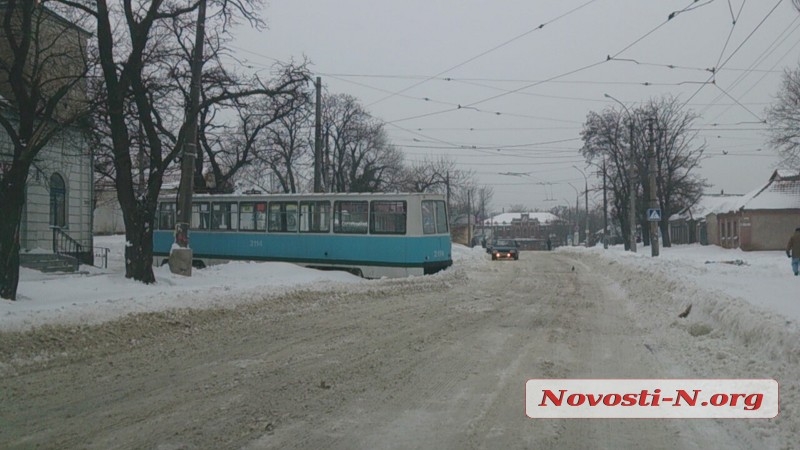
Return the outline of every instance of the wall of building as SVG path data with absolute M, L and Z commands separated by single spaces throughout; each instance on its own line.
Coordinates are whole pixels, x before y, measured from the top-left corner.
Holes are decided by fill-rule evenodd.
M 20 237 L 21 249 L 29 251 L 34 249 L 52 251 L 52 227 L 50 187 L 50 180 L 53 173 L 57 173 L 64 179 L 66 194 L 66 224 L 63 230 L 71 237 L 83 245 L 91 247 L 93 242 L 92 235 L 92 191 L 93 187 L 92 156 L 84 135 L 73 129 L 55 137 L 46 148 L 41 151 L 34 166 L 30 171 L 26 186 L 26 202 L 23 212 Z M 2 136 L 0 142 L 9 145 L 7 137 Z
M 742 242 L 741 246 L 742 250 L 752 251 L 763 250 L 784 250 L 789 238 L 796 228 L 800 226 L 800 210 L 760 210 L 756 211 L 743 211 L 743 223 L 745 223 L 745 219 L 749 220 L 750 236 L 749 242 Z

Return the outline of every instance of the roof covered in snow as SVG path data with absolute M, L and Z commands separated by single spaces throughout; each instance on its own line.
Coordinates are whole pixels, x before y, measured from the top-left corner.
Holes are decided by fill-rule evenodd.
M 726 202 L 719 205 L 710 212 L 717 213 L 722 213 L 743 210 L 767 210 L 800 209 L 800 172 L 793 170 L 777 169 L 764 185 L 746 194 L 734 202 Z
M 699 220 L 704 219 L 707 215 L 715 212 L 732 210 L 735 206 L 744 196 L 740 194 L 707 194 L 700 197 L 694 205 L 678 213 L 671 216 L 670 220 L 682 219 L 691 220 Z

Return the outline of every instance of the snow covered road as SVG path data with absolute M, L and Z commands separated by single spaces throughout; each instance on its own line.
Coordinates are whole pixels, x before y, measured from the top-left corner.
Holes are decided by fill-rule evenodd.
M 234 294 L 239 307 L 224 309 L 182 310 L 141 314 L 94 326 L 48 326 L 0 336 L 0 447 L 7 448 L 298 448 L 453 448 L 699 448 L 791 448 L 797 441 L 798 354 L 774 361 L 795 336 L 787 330 L 785 345 L 767 345 L 776 335 L 753 332 L 751 327 L 732 328 L 718 306 L 724 299 L 686 288 L 675 280 L 634 270 L 591 254 L 525 252 L 519 261 L 490 262 L 487 257 L 439 275 L 405 280 L 380 280 L 319 291 L 301 289 L 272 298 L 256 291 Z M 775 378 L 781 383 L 781 414 L 775 419 L 746 420 L 678 419 L 529 419 L 524 410 L 525 380 L 532 378 Z M 695 306 L 687 319 L 677 318 L 690 302 Z M 216 293 L 218 304 L 225 304 L 225 294 Z M 770 320 L 759 316 L 755 327 Z

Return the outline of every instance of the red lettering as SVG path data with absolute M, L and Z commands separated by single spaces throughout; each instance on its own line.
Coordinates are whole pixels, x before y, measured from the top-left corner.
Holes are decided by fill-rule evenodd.
M 738 393 L 736 394 L 731 394 L 730 403 L 729 407 L 730 406 L 736 406 L 739 398 L 745 398 L 747 394 Z
M 609 394 L 604 396 L 603 400 L 603 404 L 607 406 L 617 406 L 622 401 L 622 397 L 618 394 Z
M 587 394 L 588 400 L 590 406 L 596 406 L 600 403 L 604 396 L 603 394 L 595 395 L 591 394 Z
M 728 401 L 728 396 L 725 394 L 718 393 L 711 396 L 709 400 L 711 405 L 716 406 L 720 406 L 725 405 Z
M 567 398 L 567 402 L 569 406 L 578 406 L 582 405 L 585 401 L 586 399 L 585 395 L 581 394 L 572 394 Z
M 563 389 L 559 391 L 560 395 L 556 397 L 554 393 L 548 389 L 542 391 L 543 393 L 542 402 L 537 406 L 547 406 L 546 401 L 550 400 L 554 406 L 561 406 L 563 399 L 564 393 L 567 391 Z
M 637 398 L 636 394 L 630 393 L 626 393 L 628 394 L 624 394 L 622 406 L 634 406 L 637 402 Z
M 694 395 L 690 396 L 688 392 L 684 390 L 679 390 L 675 393 L 677 393 L 677 397 L 674 402 L 672 406 L 681 406 L 681 400 L 685 401 L 688 406 L 695 406 L 697 402 L 698 397 L 700 390 L 693 390 Z

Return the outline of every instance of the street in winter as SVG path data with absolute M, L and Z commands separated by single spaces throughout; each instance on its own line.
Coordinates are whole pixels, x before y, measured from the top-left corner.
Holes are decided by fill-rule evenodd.
M 0 0 L 0 449 L 725 449 L 790 450 L 800 445 L 800 0 L 559 0 L 266 1 L 262 0 Z
M 109 270 L 86 274 L 47 276 L 24 270 L 20 301 L 0 304 L 1 448 L 244 448 L 792 448 L 798 437 L 798 328 L 800 309 L 792 292 L 797 283 L 782 252 L 745 252 L 695 246 L 666 249 L 660 261 L 614 248 L 564 248 L 550 252 L 523 252 L 519 261 L 492 261 L 482 248 L 454 247 L 455 266 L 436 275 L 403 279 L 365 280 L 341 273 L 315 271 L 279 263 L 231 263 L 196 271 L 193 282 L 160 269 L 156 286 L 140 286 L 111 270 L 121 265 L 122 237 L 109 237 L 101 241 L 113 249 Z M 529 419 L 525 413 L 525 382 L 538 379 L 776 379 L 780 385 L 780 413 L 775 419 Z M 254 281 L 254 268 L 266 276 Z M 678 316 L 692 305 L 687 317 Z

